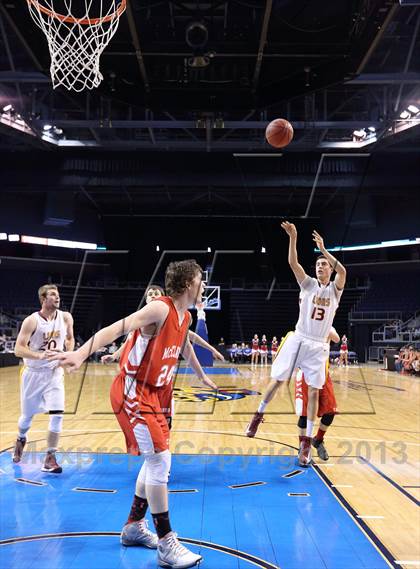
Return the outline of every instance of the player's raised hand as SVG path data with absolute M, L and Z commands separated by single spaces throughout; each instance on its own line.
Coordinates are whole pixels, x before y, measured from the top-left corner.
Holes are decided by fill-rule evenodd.
M 294 224 L 287 221 L 285 221 L 281 223 L 282 230 L 283 229 L 289 236 L 290 237 L 297 237 L 297 232 L 296 228 Z
M 317 246 L 317 247 L 320 251 L 324 251 L 325 249 L 324 241 L 320 234 L 315 230 L 312 232 L 313 240 Z
M 66 368 L 68 372 L 72 373 L 73 372 L 80 368 L 83 362 L 83 358 L 80 355 L 78 351 L 68 351 L 70 352 L 61 353 L 52 355 L 47 358 L 50 361 L 55 361 L 59 362 L 59 366 Z
M 202 380 L 203 384 L 211 388 L 212 389 L 217 391 L 218 390 L 218 386 L 206 375 Z

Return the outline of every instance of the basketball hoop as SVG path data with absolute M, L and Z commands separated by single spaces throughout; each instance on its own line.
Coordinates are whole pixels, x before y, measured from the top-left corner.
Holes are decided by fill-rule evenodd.
M 72 0 L 27 0 L 28 5 L 31 16 L 47 37 L 51 60 L 50 69 L 53 87 L 63 86 L 67 89 L 79 92 L 85 89 L 92 89 L 98 87 L 103 78 L 99 66 L 100 56 L 117 30 L 120 17 L 126 9 L 126 0 L 78 0 L 74 3 L 81 12 L 77 15 L 72 12 Z

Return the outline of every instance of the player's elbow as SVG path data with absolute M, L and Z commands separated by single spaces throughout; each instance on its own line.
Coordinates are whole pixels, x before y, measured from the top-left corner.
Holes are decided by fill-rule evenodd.
M 18 358 L 19 358 L 23 357 L 22 353 L 20 349 L 20 347 L 16 342 L 14 350 L 14 355 Z
M 299 264 L 297 261 L 289 259 L 289 265 L 292 270 L 294 273 L 299 270 L 300 265 Z
M 346 277 L 347 271 L 345 267 L 340 263 L 338 263 L 336 268 L 337 274 L 339 274 L 341 276 Z

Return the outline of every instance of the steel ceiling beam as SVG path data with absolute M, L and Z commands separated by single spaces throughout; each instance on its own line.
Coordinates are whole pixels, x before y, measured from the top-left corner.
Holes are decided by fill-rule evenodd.
M 204 130 L 193 120 L 116 120 L 112 119 L 100 120 L 91 119 L 87 120 L 71 119 L 61 119 L 57 117 L 51 120 L 54 126 L 59 126 L 63 128 L 96 128 L 100 130 L 113 129 L 147 129 L 151 128 L 164 129 L 191 129 Z M 358 128 L 372 126 L 378 129 L 382 127 L 383 123 L 379 121 L 372 121 L 364 119 L 344 121 L 343 120 L 331 121 L 293 121 L 293 127 L 297 130 L 301 130 L 322 129 L 329 128 L 352 131 Z M 265 129 L 270 120 L 263 121 L 224 121 L 224 129 Z M 35 120 L 33 124 L 41 129 L 45 121 Z
M 287 59 L 313 59 L 334 58 L 334 59 L 347 57 L 349 55 L 345 53 L 330 52 L 328 53 L 318 53 L 314 52 L 306 53 L 289 53 L 285 52 L 279 53 L 273 52 L 275 53 L 263 53 L 262 58 Z M 143 57 L 178 57 L 180 58 L 191 57 L 191 52 L 159 51 L 157 52 L 143 52 Z M 256 54 L 255 52 L 221 52 L 214 53 L 214 58 L 255 58 Z M 103 53 L 103 57 L 121 56 L 125 57 L 130 56 L 136 56 L 135 52 L 129 51 L 111 51 Z
M 42 72 L 44 71 L 43 67 L 32 50 L 12 18 L 11 17 L 4 4 L 0 2 L 0 10 L 4 16 L 18 38 L 37 69 Z
M 266 0 L 266 2 L 261 31 L 259 44 L 256 63 L 252 83 L 252 88 L 254 92 L 257 90 L 260 75 L 262 64 L 264 50 L 266 45 L 267 41 L 268 28 L 272 9 L 272 0 Z
M 417 40 L 420 24 L 420 9 L 416 7 L 417 13 L 417 18 L 413 35 L 411 40 L 404 67 L 404 74 L 408 71 L 411 61 L 414 48 Z M 394 113 L 398 110 L 400 104 L 403 88 L 403 84 L 400 84 L 397 97 L 394 104 Z
M 7 55 L 11 71 L 14 72 L 16 71 L 14 60 L 12 52 L 10 48 L 9 40 L 7 34 L 3 21 L 3 18 L 0 12 L 0 28 L 6 50 Z M 19 83 L 15 83 L 16 90 L 19 98 L 21 110 L 23 111 L 23 102 L 22 95 Z
M 135 53 L 137 60 L 140 72 L 141 77 L 144 84 L 145 90 L 148 93 L 150 93 L 150 85 L 145 66 L 136 25 L 134 18 L 130 0 L 127 0 L 126 9 L 128 23 L 131 36 L 133 44 L 135 49 Z
M 380 27 L 377 33 L 364 56 L 356 71 L 356 76 L 362 73 L 368 63 L 376 48 L 380 42 L 388 27 L 388 26 L 398 11 L 400 7 L 398 4 L 394 4 L 389 11 L 383 23 Z
M 414 72 L 404 72 L 400 73 L 370 73 L 362 74 L 357 77 L 346 82 L 346 84 L 359 85 L 389 85 L 416 84 L 420 83 L 420 73 Z

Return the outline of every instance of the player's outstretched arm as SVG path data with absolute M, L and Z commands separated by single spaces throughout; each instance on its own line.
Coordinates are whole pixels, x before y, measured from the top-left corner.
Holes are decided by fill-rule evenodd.
M 188 334 L 188 338 L 192 344 L 196 344 L 210 351 L 212 354 L 214 358 L 219 360 L 224 361 L 224 356 L 212 346 L 197 334 L 193 331 L 189 331 Z
M 207 377 L 199 362 L 191 344 L 187 336 L 182 352 L 182 354 L 185 359 L 187 363 L 194 371 L 198 377 L 204 384 L 213 389 L 216 390 L 218 389 L 217 385 Z
M 282 229 L 288 234 L 289 238 L 289 246 L 288 261 L 291 268 L 299 285 L 300 285 L 307 276 L 302 266 L 298 263 L 297 248 L 297 231 L 295 225 L 286 221 L 281 223 Z
M 60 365 L 67 368 L 71 371 L 76 371 L 88 357 L 99 349 L 111 343 L 119 337 L 128 333 L 133 330 L 147 326 L 154 325 L 158 328 L 163 324 L 167 317 L 169 310 L 168 306 L 163 303 L 153 302 L 139 310 L 124 319 L 118 321 L 111 325 L 100 330 L 76 351 L 63 354 L 59 354 L 49 357 L 49 360 L 60 361 Z
M 341 290 L 344 288 L 346 280 L 346 270 L 344 266 L 325 248 L 324 241 L 320 234 L 315 230 L 312 232 L 314 242 L 316 243 L 317 247 L 325 257 L 332 266 L 334 271 L 336 271 L 335 284 L 337 289 Z

